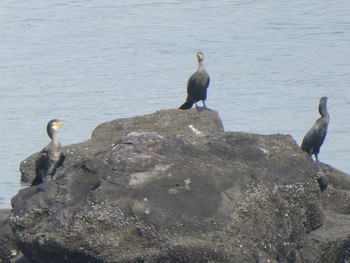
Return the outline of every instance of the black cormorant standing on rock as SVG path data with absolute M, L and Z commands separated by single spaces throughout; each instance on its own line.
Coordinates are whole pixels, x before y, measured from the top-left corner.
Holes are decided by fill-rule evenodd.
M 178 108 L 183 110 L 190 109 L 193 105 L 194 102 L 196 106 L 196 108 L 198 108 L 197 103 L 200 99 L 203 103 L 203 107 L 206 108 L 205 102 L 207 95 L 207 89 L 209 85 L 210 79 L 208 74 L 205 69 L 203 64 L 203 60 L 204 56 L 202 52 L 198 52 L 197 55 L 198 63 L 198 67 L 196 72 L 192 74 L 188 81 L 187 86 L 187 98 L 185 103 Z
M 57 136 L 57 131 L 63 123 L 59 119 L 54 119 L 49 121 L 47 125 L 47 133 L 51 140 L 51 142 L 44 148 L 40 152 L 38 157 L 35 162 L 35 168 L 36 176 L 31 184 L 32 186 L 36 185 L 41 184 L 46 176 L 50 175 L 52 179 L 58 167 L 63 164 L 65 156 L 61 152 L 61 144 Z
M 327 133 L 327 129 L 330 119 L 330 117 L 327 111 L 327 97 L 323 97 L 320 99 L 319 106 L 319 112 L 322 116 L 317 120 L 313 126 L 307 133 L 303 139 L 301 147 L 303 151 L 307 152 L 310 156 L 315 155 L 316 160 L 318 163 L 318 155 L 320 151 L 320 148 L 324 141 Z

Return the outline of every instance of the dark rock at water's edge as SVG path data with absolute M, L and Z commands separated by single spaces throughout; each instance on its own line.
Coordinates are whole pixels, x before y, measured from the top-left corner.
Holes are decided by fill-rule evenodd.
M 26 257 L 22 255 L 22 254 L 17 247 L 15 243 L 13 234 L 12 233 L 10 222 L 11 211 L 8 209 L 3 209 L 1 210 L 0 211 L 0 263 L 6 263 L 10 262 L 15 263 L 30 263 Z
M 344 262 L 350 259 L 349 219 L 350 207 L 350 181 L 347 175 L 325 165 L 316 166 L 289 135 L 261 135 L 236 132 L 225 132 L 217 112 L 190 110 L 165 110 L 150 115 L 116 120 L 102 124 L 95 129 L 90 140 L 63 148 L 66 158 L 64 165 L 58 169 L 54 180 L 49 180 L 40 185 L 21 190 L 12 200 L 11 225 L 16 246 L 33 262 L 253 262 Z M 22 180 L 29 182 L 33 177 L 35 154 L 21 163 Z
M 10 262 L 16 252 L 14 251 L 17 251 L 16 246 L 13 241 L 13 238 L 11 228 L 8 219 L 10 215 L 10 210 L 0 210 L 0 248 L 1 246 L 0 253 L 0 262 Z

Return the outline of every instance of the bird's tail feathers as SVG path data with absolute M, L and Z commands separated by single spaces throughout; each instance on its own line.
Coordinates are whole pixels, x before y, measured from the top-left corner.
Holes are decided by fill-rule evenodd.
M 39 185 L 39 184 L 43 183 L 43 179 L 42 174 L 37 174 L 35 178 L 33 180 L 31 184 L 31 186 Z
M 182 104 L 179 108 L 180 109 L 184 110 L 189 109 L 193 106 L 193 102 L 190 102 L 186 101 L 186 102 Z
M 59 161 L 57 165 L 57 168 L 63 165 L 64 162 L 66 157 L 63 153 L 61 153 Z

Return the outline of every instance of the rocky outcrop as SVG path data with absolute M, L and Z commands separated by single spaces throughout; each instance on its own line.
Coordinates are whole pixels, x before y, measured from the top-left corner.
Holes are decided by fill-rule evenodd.
M 26 257 L 22 255 L 22 254 L 18 249 L 16 244 L 15 243 L 11 228 L 10 221 L 9 219 L 11 214 L 10 210 L 6 209 L 0 210 L 0 263 L 30 263 Z
M 8 218 L 10 214 L 10 210 L 1 210 L 0 213 L 0 248 L 1 246 L 0 255 L 0 262 L 10 262 L 10 261 L 13 256 L 12 254 L 14 249 L 15 249 L 15 245 L 12 241 L 12 233 L 10 228 L 10 224 L 8 222 Z
M 54 180 L 49 180 L 40 185 L 21 190 L 12 200 L 12 228 L 16 244 L 26 256 L 34 262 L 228 262 L 343 262 L 349 255 L 348 219 L 350 182 L 345 174 L 325 165 L 316 166 L 289 135 L 261 135 L 236 132 L 225 132 L 217 112 L 190 110 L 167 110 L 145 116 L 116 120 L 102 124 L 95 129 L 90 140 L 82 143 L 65 147 L 66 160 L 63 166 L 58 169 Z M 34 154 L 21 164 L 22 180 L 30 181 L 33 175 Z M 320 188 L 320 177 L 327 187 L 323 192 Z

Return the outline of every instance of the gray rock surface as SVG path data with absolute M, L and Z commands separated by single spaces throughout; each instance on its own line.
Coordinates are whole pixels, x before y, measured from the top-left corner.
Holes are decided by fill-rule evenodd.
M 0 262 L 10 262 L 10 261 L 12 257 L 12 252 L 16 247 L 12 239 L 12 234 L 11 230 L 10 225 L 8 222 L 8 218 L 10 215 L 10 210 L 0 210 L 0 248 L 1 246 L 0 253 Z
M 17 263 L 30 263 L 26 257 L 20 252 L 15 243 L 11 228 L 9 217 L 11 216 L 11 211 L 8 209 L 2 209 L 4 210 L 0 210 L 0 263 L 10 263 L 8 262 Z
M 11 221 L 15 243 L 32 262 L 246 262 L 345 262 L 349 257 L 349 197 L 350 181 L 346 175 L 326 165 L 316 166 L 289 135 L 261 135 L 238 132 L 225 132 L 217 112 L 190 110 L 165 110 L 150 115 L 116 120 L 102 124 L 95 129 L 89 141 L 64 147 L 66 158 L 64 165 L 58 169 L 54 180 L 48 180 L 40 185 L 21 190 L 12 200 L 13 207 Z M 34 154 L 21 163 L 22 180 L 29 182 L 33 177 Z M 322 178 L 328 183 L 327 190 L 321 191 L 317 179 Z

